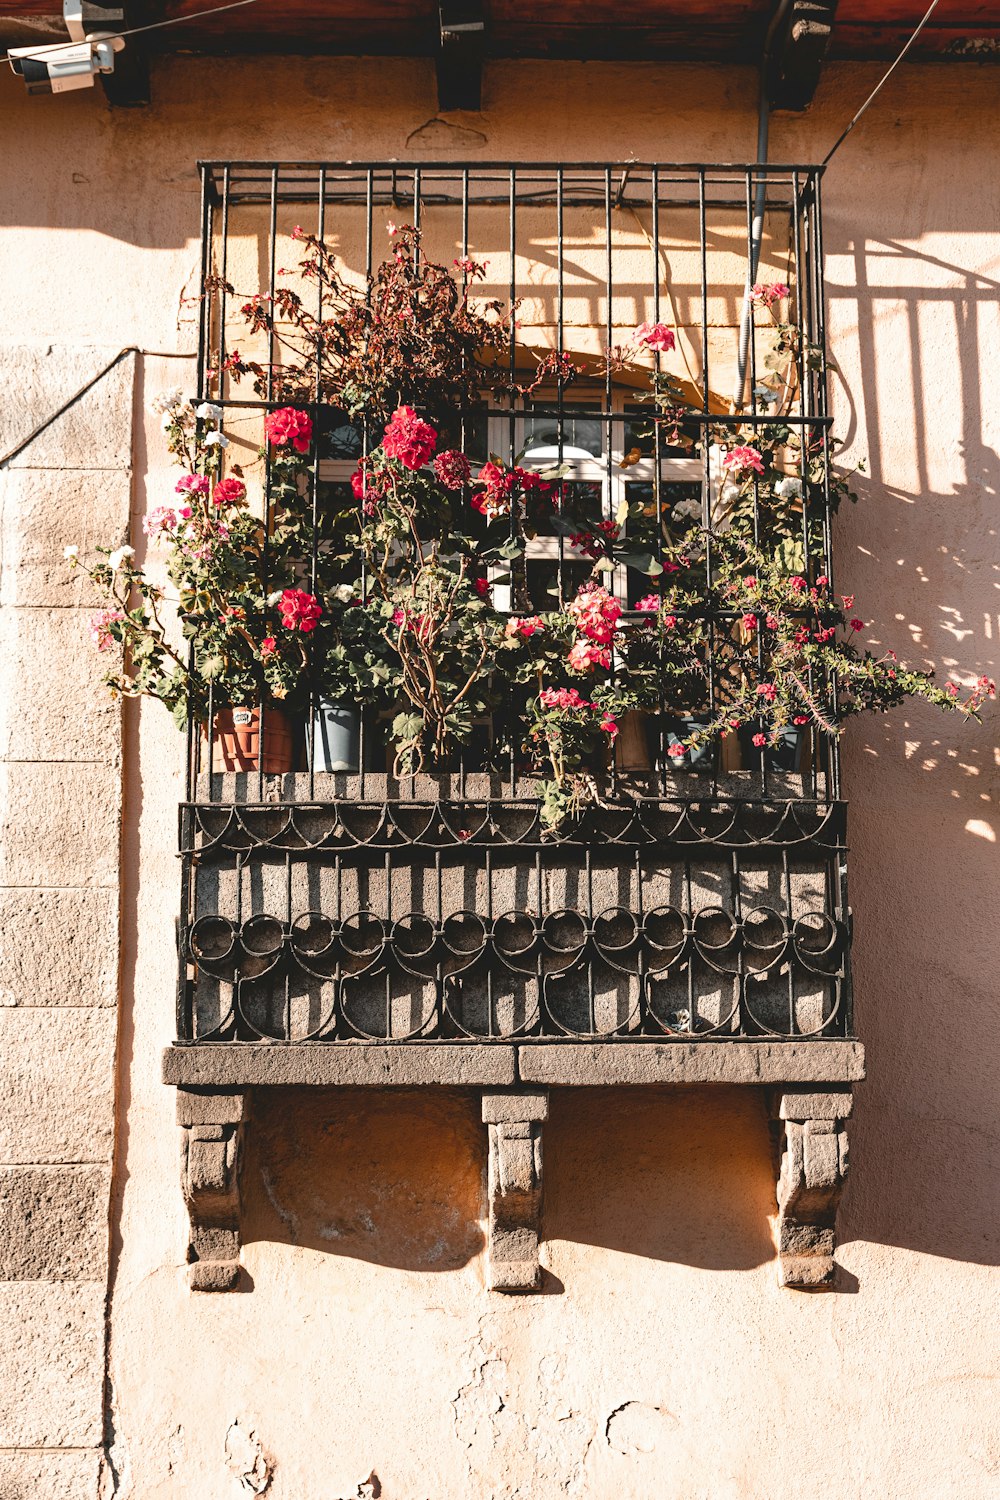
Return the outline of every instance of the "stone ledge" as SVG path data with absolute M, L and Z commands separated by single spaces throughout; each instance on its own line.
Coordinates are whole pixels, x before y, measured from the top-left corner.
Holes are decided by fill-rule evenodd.
M 299 1043 L 272 1045 L 252 1043 L 208 1043 L 173 1046 L 163 1053 L 163 1079 L 166 1084 L 208 1088 L 286 1085 L 387 1087 L 425 1085 L 484 1087 L 532 1084 L 560 1086 L 727 1084 L 847 1084 L 864 1078 L 864 1048 L 858 1041 L 820 1040 L 794 1042 L 737 1040 L 732 1042 L 668 1043 L 649 1042 L 480 1044 L 472 1043 Z
M 738 1041 L 690 1043 L 632 1043 L 628 1042 L 525 1044 L 519 1048 L 519 1070 L 522 1083 L 588 1086 L 673 1084 L 711 1084 L 846 1083 L 864 1078 L 864 1049 L 860 1042 L 841 1040 L 815 1040 L 798 1042 Z
M 254 1044 L 207 1043 L 166 1048 L 163 1058 L 163 1080 L 169 1084 L 227 1088 L 259 1085 L 362 1086 L 392 1087 L 428 1084 L 475 1087 L 515 1084 L 515 1048 L 505 1045 L 417 1044 Z

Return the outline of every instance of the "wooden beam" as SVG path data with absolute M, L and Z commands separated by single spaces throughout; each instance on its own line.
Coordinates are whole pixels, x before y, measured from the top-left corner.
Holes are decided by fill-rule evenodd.
M 439 9 L 440 29 L 439 46 L 436 58 L 438 99 L 439 110 L 443 112 L 455 110 L 479 111 L 481 107 L 482 66 L 485 53 L 486 21 L 483 0 L 440 0 Z
M 773 109 L 803 111 L 812 101 L 830 45 L 837 0 L 793 0 L 786 19 L 774 40 L 767 82 L 768 96 Z

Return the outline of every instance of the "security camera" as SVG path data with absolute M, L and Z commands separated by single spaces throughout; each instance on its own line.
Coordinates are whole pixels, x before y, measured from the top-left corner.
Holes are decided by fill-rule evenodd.
M 24 79 L 28 93 L 33 95 L 64 92 L 93 86 L 97 74 L 110 75 L 114 70 L 114 55 L 126 46 L 123 38 L 106 29 L 108 19 L 98 7 L 83 0 L 63 0 L 63 14 L 70 42 L 8 49 L 7 56 L 13 71 Z
M 114 53 L 125 45 L 119 37 L 109 40 L 88 40 L 78 43 L 58 44 L 50 47 L 9 48 L 8 57 L 13 71 L 24 79 L 29 95 L 59 93 L 93 86 L 97 73 L 110 74 L 114 69 Z

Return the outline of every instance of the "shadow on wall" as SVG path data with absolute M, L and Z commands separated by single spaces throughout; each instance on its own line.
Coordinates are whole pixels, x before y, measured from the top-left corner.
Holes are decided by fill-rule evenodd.
M 870 1241 L 977 1264 L 1000 1265 L 1000 1184 L 995 1169 L 1000 1103 L 995 1081 L 1000 1032 L 995 996 L 995 940 L 988 915 L 1000 901 L 998 712 L 989 705 L 981 727 L 919 708 L 851 724 L 845 736 L 844 785 L 851 802 L 849 876 L 854 922 L 855 1027 L 867 1046 L 868 1072 L 851 1124 L 852 1170 L 840 1218 L 840 1239 Z M 850 406 L 839 434 L 869 460 L 859 505 L 841 510 L 835 534 L 840 587 L 856 591 L 873 649 L 892 645 L 909 665 L 997 677 L 1000 622 L 997 423 L 984 398 L 1000 346 L 995 256 L 979 251 L 973 266 L 948 257 L 970 195 L 942 185 L 936 210 L 914 188 L 912 163 L 888 196 L 894 208 L 874 199 L 866 205 L 863 237 L 854 193 L 827 209 L 828 296 L 834 358 L 859 371 L 837 395 Z
M 244 1240 L 287 1244 L 413 1271 L 451 1271 L 468 1263 L 484 1250 L 486 1130 L 480 1121 L 478 1095 L 448 1091 L 274 1090 L 257 1092 L 244 1172 Z M 545 1187 L 544 1234 L 546 1241 L 564 1240 L 712 1270 L 746 1270 L 775 1258 L 768 1217 L 775 1205 L 770 1139 L 761 1094 L 752 1090 L 573 1089 L 554 1092 L 544 1135 Z

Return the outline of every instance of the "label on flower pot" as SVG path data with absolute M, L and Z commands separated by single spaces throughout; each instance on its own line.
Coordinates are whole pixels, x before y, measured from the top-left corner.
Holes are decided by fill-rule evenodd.
M 249 726 L 253 720 L 253 709 L 233 709 L 233 722 L 235 726 Z

